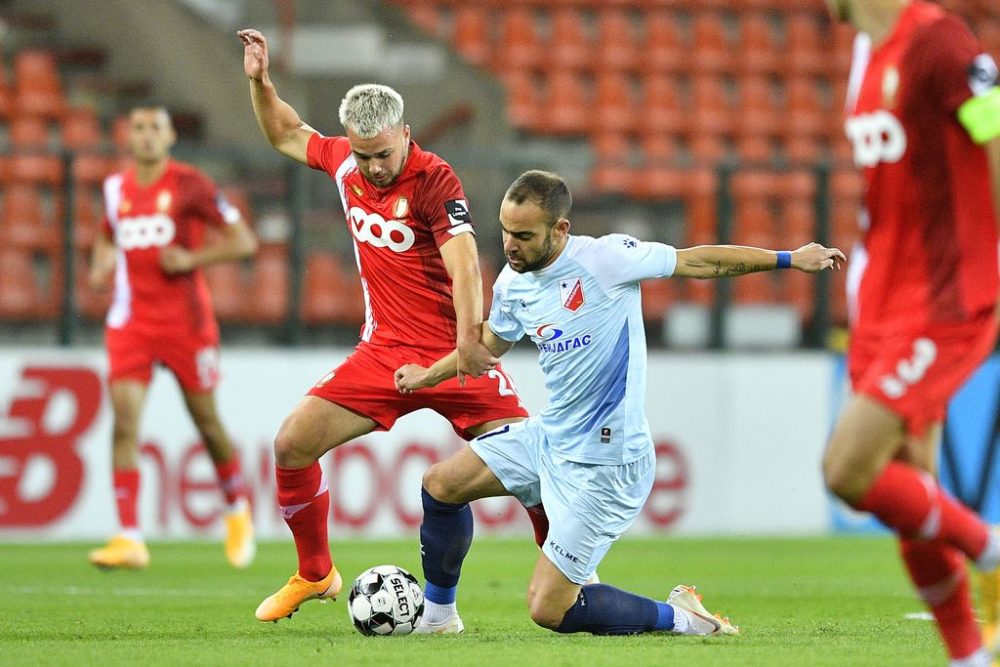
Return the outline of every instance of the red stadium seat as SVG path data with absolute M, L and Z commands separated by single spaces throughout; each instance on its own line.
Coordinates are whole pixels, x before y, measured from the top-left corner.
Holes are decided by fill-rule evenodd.
M 573 8 L 568 7 L 556 9 L 551 16 L 551 34 L 546 51 L 546 63 L 558 69 L 567 68 L 581 68 L 587 65 L 591 60 L 593 52 L 593 46 L 588 38 L 580 12 Z
M 599 165 L 623 167 L 627 164 L 634 149 L 627 134 L 623 132 L 610 130 L 603 130 L 591 135 L 591 145 Z
M 56 155 L 49 155 L 25 153 L 18 153 L 11 157 L 8 164 L 7 180 L 14 182 L 48 185 L 54 187 L 60 185 L 63 179 L 63 168 L 62 159 Z
M 683 108 L 681 87 L 677 78 L 662 74 L 652 74 L 644 77 L 641 82 L 642 111 L 637 121 L 637 129 L 643 134 L 683 134 L 687 131 L 690 118 Z
M 240 321 L 244 319 L 244 314 L 248 309 L 245 304 L 256 297 L 247 298 L 247 286 L 244 281 L 242 268 L 240 264 L 232 262 L 210 264 L 203 269 L 211 293 L 213 309 L 217 317 L 223 321 Z
M 41 192 L 36 187 L 20 184 L 13 184 L 4 188 L 2 206 L 0 214 L 0 246 L 50 250 L 54 251 L 58 249 L 61 236 L 61 221 L 57 219 L 54 205 L 46 212 Z
M 665 11 L 657 11 L 645 14 L 645 36 L 641 43 L 639 64 L 649 74 L 660 74 L 665 72 L 686 71 L 690 69 L 692 59 L 688 49 L 680 37 L 680 29 L 671 12 Z
M 730 46 L 725 26 L 716 12 L 702 11 L 695 16 L 692 27 L 692 48 L 694 55 L 694 66 L 697 72 L 701 74 L 716 72 L 729 71 L 733 69 L 733 51 Z
M 491 40 L 489 32 L 489 26 L 491 21 L 486 8 L 472 4 L 463 4 L 455 9 L 452 43 L 459 54 L 471 63 L 478 66 L 486 66 L 491 61 Z
M 91 153 L 79 153 L 74 156 L 72 164 L 72 176 L 77 185 L 99 185 L 103 183 L 104 179 L 114 171 L 116 165 L 114 161 L 102 155 Z
M 729 101 L 724 83 L 719 77 L 711 75 L 699 75 L 692 80 L 692 133 L 695 137 L 700 134 L 719 135 L 731 134 L 734 126 L 734 114 Z
M 779 112 L 779 104 L 774 91 L 769 81 L 762 77 L 743 77 L 738 83 L 736 110 L 738 117 L 736 124 L 737 134 L 743 137 L 750 137 L 769 138 L 778 135 L 785 120 Z
M 97 115 L 91 108 L 71 108 L 63 119 L 61 126 L 61 133 L 62 145 L 66 148 L 74 150 L 98 149 L 103 142 L 104 138 Z
M 542 65 L 547 56 L 543 48 L 543 44 L 538 32 L 533 10 L 525 7 L 514 7 L 502 13 L 500 17 L 500 35 L 496 59 L 497 65 L 501 70 L 530 68 Z
M 507 119 L 515 128 L 528 129 L 534 129 L 539 123 L 544 111 L 541 106 L 540 97 L 532 74 L 526 70 L 508 70 L 502 74 L 507 96 Z
M 648 280 L 641 283 L 641 293 L 643 318 L 646 323 L 661 323 L 665 317 L 668 306 L 673 300 L 673 294 L 669 280 Z
M 328 323 L 351 324 L 360 325 L 364 319 L 363 298 L 358 280 L 349 267 L 344 267 L 336 255 L 329 253 L 313 253 L 307 258 L 303 289 L 302 315 L 305 322 L 312 325 Z M 484 291 L 487 289 L 484 279 Z
M 586 91 L 586 83 L 582 76 L 569 70 L 553 70 L 546 80 L 546 93 L 543 99 L 545 113 L 539 120 L 539 130 L 555 134 L 582 134 L 590 128 L 594 115 Z
M 805 78 L 792 78 L 787 81 L 786 92 L 786 116 L 784 126 L 788 137 L 820 137 L 828 133 L 830 112 L 823 105 L 822 94 L 818 85 L 812 80 Z
M 12 319 L 16 320 L 33 319 L 39 315 L 39 305 L 45 298 L 37 283 L 31 255 L 27 252 L 3 247 L 0 251 L 0 283 L 3 287 L 0 291 L 0 319 Z
M 74 243 L 77 248 L 88 249 L 92 246 L 95 240 L 102 232 L 103 217 L 102 198 L 96 189 L 89 187 L 77 187 L 74 193 Z
M 598 37 L 596 51 L 597 55 L 596 60 L 601 67 L 616 70 L 632 69 L 637 61 L 642 59 L 634 32 L 633 26 L 624 8 L 612 8 L 608 7 L 601 11 L 598 20 Z
M 442 17 L 438 7 L 432 3 L 422 2 L 412 4 L 406 8 L 406 14 L 411 22 L 432 36 L 440 36 L 442 29 Z
M 0 118 L 6 119 L 11 117 L 15 112 L 15 94 L 8 79 L 6 67 L 2 56 L 0 56 Z
M 680 151 L 676 140 L 671 135 L 650 133 L 640 136 L 640 143 L 645 166 L 660 167 L 671 166 L 677 161 Z
M 33 151 L 44 150 L 49 147 L 50 141 L 47 121 L 41 117 L 31 116 L 18 116 L 11 120 L 9 137 L 12 147 L 16 149 Z
M 31 49 L 18 52 L 15 56 L 14 65 L 16 88 L 16 113 L 48 117 L 59 117 L 64 113 L 66 105 L 58 73 L 55 56 L 52 52 L 39 49 Z
M 242 314 L 253 322 L 269 324 L 281 323 L 287 315 L 288 293 L 289 284 L 288 277 L 288 260 L 283 248 L 262 246 L 254 260 L 250 293 L 254 297 L 246 300 L 246 308 Z
M 821 31 L 818 15 L 807 12 L 795 12 L 786 19 L 786 60 L 793 74 L 817 74 L 827 72 L 830 57 L 829 41 Z
M 758 75 L 775 73 L 781 69 L 783 64 L 783 58 L 771 23 L 765 14 L 755 12 L 742 15 L 739 22 L 739 39 L 736 49 L 736 67 L 745 74 L 754 76 Z
M 596 81 L 596 102 L 595 111 L 592 121 L 595 126 L 605 130 L 616 130 L 621 131 L 633 129 L 642 112 L 637 107 L 630 84 L 626 77 L 620 73 L 606 72 L 599 75 Z

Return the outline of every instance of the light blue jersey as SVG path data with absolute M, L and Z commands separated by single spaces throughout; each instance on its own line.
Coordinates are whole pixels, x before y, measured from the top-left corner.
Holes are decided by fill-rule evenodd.
M 527 335 L 537 345 L 550 399 L 539 415 L 550 449 L 563 459 L 585 464 L 620 465 L 635 461 L 651 452 L 653 445 L 644 409 L 647 360 L 639 281 L 650 278 L 671 276 L 676 266 L 676 249 L 664 244 L 641 241 L 621 233 L 602 237 L 570 236 L 564 249 L 554 263 L 537 271 L 520 274 L 506 266 L 495 283 L 489 325 L 496 335 L 512 343 Z

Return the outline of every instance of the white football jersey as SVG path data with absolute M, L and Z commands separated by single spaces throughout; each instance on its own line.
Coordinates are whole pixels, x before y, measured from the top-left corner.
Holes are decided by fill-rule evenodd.
M 519 274 L 506 265 L 495 283 L 489 325 L 496 335 L 513 343 L 527 334 L 539 349 L 539 362 L 545 375 L 550 399 L 539 415 L 552 450 L 567 460 L 589 464 L 620 465 L 639 459 L 653 447 L 644 409 L 644 400 L 647 360 L 639 280 L 671 276 L 676 266 L 676 248 L 661 243 L 643 242 L 621 233 L 600 237 L 570 236 L 562 253 L 551 265 L 533 272 Z

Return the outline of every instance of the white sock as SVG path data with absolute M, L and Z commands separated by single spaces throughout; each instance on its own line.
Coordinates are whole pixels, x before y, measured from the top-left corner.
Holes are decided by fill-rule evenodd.
M 120 534 L 130 540 L 136 542 L 143 543 L 144 541 L 143 535 L 139 529 L 123 529 Z
M 244 511 L 248 506 L 248 502 L 247 497 L 239 497 L 231 503 L 227 505 L 226 514 L 235 514 Z
M 983 551 L 975 561 L 978 569 L 982 572 L 988 572 L 993 570 L 1000 566 L 1000 538 L 995 532 L 991 530 L 987 544 Z
M 670 631 L 679 634 L 691 634 L 691 623 L 686 611 L 670 604 L 674 611 L 674 628 Z
M 443 623 L 450 619 L 453 616 L 457 614 L 457 607 L 455 602 L 444 604 L 435 603 L 425 599 L 425 604 L 423 616 L 423 621 L 428 624 L 435 625 Z
M 986 648 L 981 648 L 968 657 L 961 659 L 954 659 L 949 662 L 950 667 L 988 667 L 993 664 L 993 659 L 991 654 Z

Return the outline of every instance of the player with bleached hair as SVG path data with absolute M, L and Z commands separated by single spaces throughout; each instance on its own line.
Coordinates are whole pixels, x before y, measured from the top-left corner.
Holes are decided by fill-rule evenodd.
M 446 418 L 464 440 L 527 417 L 498 360 L 479 340 L 483 308 L 482 285 L 472 219 L 461 183 L 448 163 L 412 142 L 401 96 L 386 85 L 366 84 L 351 88 L 341 102 L 339 117 L 347 136 L 325 137 L 304 123 L 294 108 L 279 98 L 268 73 L 268 52 L 265 37 L 254 29 L 237 33 L 244 45 L 244 63 L 254 110 L 262 131 L 271 145 L 287 157 L 327 173 L 338 189 L 353 242 L 367 310 L 359 344 L 345 362 L 322 377 L 281 425 L 274 444 L 278 504 L 294 538 L 298 557 L 298 570 L 281 589 L 264 600 L 255 611 L 259 621 L 272 621 L 291 616 L 305 600 L 337 597 L 343 580 L 332 561 L 328 541 L 329 491 L 318 460 L 326 451 L 374 430 L 389 430 L 399 417 L 422 408 L 431 408 Z M 392 375 L 401 364 L 417 359 L 429 364 L 455 347 L 454 380 L 418 397 L 399 396 Z M 540 541 L 548 528 L 541 507 L 528 512 L 536 528 L 536 541 Z M 458 508 L 455 515 L 472 529 L 472 513 Z M 447 632 L 461 632 L 461 626 L 448 626 Z
M 791 252 L 737 246 L 701 246 L 682 250 L 616 233 L 599 238 L 570 235 L 571 194 L 565 182 L 552 172 L 528 171 L 509 187 L 499 213 L 508 264 L 496 281 L 489 319 L 482 329 L 482 343 L 499 358 L 525 335 L 537 346 L 550 400 L 537 416 L 484 433 L 448 459 L 431 467 L 423 477 L 423 497 L 431 499 L 424 517 L 422 559 L 427 591 L 455 590 L 471 534 L 451 513 L 436 511 L 437 505 L 460 506 L 478 498 L 513 495 L 526 505 L 544 503 L 551 525 L 528 588 L 529 615 L 536 624 L 560 633 L 629 634 L 659 631 L 700 635 L 737 633 L 735 625 L 706 611 L 693 587 L 677 585 L 663 602 L 639 596 L 608 585 L 587 583 L 611 545 L 634 523 L 651 490 L 656 469 L 654 443 L 644 414 L 646 351 L 639 282 L 662 277 L 716 278 L 791 267 L 809 273 L 838 267 L 845 259 L 842 252 L 813 243 Z M 402 394 L 418 394 L 454 376 L 455 351 L 428 368 L 411 363 L 396 370 L 396 384 Z

